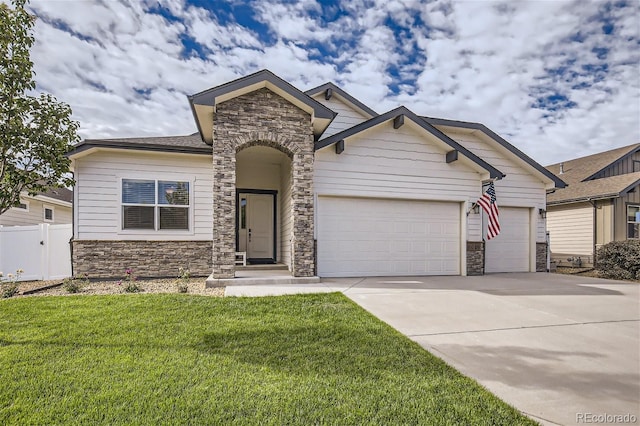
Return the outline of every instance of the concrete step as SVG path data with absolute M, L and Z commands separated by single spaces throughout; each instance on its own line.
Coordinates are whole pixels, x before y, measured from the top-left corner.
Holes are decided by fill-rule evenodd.
M 288 270 L 287 265 L 283 264 L 255 264 L 253 265 L 245 265 L 247 266 L 237 265 L 236 267 L 236 271 L 249 271 L 272 270 Z
M 217 287 L 259 285 L 272 285 L 289 284 L 293 285 L 298 284 L 316 284 L 321 282 L 320 278 L 316 276 L 312 277 L 294 277 L 288 274 L 278 275 L 271 274 L 262 276 L 252 274 L 251 276 L 247 276 L 224 279 L 214 279 L 211 274 L 206 281 L 206 288 Z

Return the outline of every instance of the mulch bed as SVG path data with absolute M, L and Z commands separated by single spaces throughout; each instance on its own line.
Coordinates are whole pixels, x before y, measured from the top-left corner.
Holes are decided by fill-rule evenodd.
M 63 288 L 63 280 L 52 280 L 50 281 L 30 281 L 18 283 L 18 293 L 13 297 L 34 296 L 88 295 L 126 294 L 125 289 L 127 283 L 122 281 L 101 281 L 91 282 L 83 286 L 80 292 L 76 293 L 70 293 Z M 135 282 L 141 289 L 140 293 L 178 293 L 178 280 L 175 278 L 161 279 L 138 280 Z M 219 287 L 215 288 L 205 288 L 205 278 L 191 278 L 185 281 L 188 294 L 194 294 L 220 297 L 224 297 L 224 288 Z
M 598 270 L 591 268 L 580 268 L 562 267 L 558 267 L 556 272 L 562 274 L 574 275 L 588 277 L 598 278 L 609 279 L 609 278 L 602 276 Z M 622 280 L 625 281 L 635 283 L 639 283 L 640 281 L 636 280 Z

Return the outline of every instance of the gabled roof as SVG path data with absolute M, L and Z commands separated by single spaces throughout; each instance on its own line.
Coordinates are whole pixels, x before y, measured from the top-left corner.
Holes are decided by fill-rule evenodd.
M 40 196 L 46 197 L 60 201 L 68 203 L 73 203 L 73 192 L 67 188 L 61 187 L 63 188 L 50 188 L 46 191 L 37 194 Z
M 204 143 L 197 132 L 193 134 L 182 136 L 156 137 L 126 138 L 96 139 L 87 139 L 75 145 L 73 149 L 66 156 L 72 158 L 85 151 L 95 148 L 112 148 L 151 151 L 168 152 L 212 155 L 211 147 Z
M 255 73 L 192 95 L 188 96 L 189 101 L 202 141 L 210 145 L 212 144 L 212 134 L 208 134 L 213 125 L 213 115 L 217 104 L 265 87 L 283 97 L 298 107 L 311 114 L 314 134 L 317 138 L 321 135 L 336 115 L 336 113 L 268 70 L 262 70 Z
M 566 188 L 547 195 L 547 205 L 561 204 L 598 199 L 617 198 L 640 184 L 640 172 L 625 174 L 573 183 Z
M 22 191 L 20 195 L 21 199 L 32 199 L 42 201 L 42 202 L 54 204 L 67 207 L 70 207 L 73 202 L 73 191 L 67 188 L 63 187 L 51 187 L 45 191 L 36 193 L 35 195 L 31 195 L 26 191 Z
M 634 144 L 607 151 L 547 166 L 548 170 L 558 175 L 570 185 L 548 196 L 548 204 L 558 204 L 591 199 L 597 199 L 618 197 L 639 184 L 640 172 L 631 173 L 603 178 L 593 179 L 596 175 L 613 164 L 635 153 L 640 151 L 640 144 Z M 563 171 L 560 175 L 561 164 Z
M 603 152 L 558 163 L 545 167 L 552 172 L 558 174 L 560 173 L 560 165 L 563 165 L 563 172 L 561 176 L 563 180 L 570 184 L 591 179 L 595 175 L 614 163 L 636 152 L 640 151 L 640 143 L 630 145 Z
M 526 163 L 545 176 L 553 181 L 556 188 L 563 188 L 567 186 L 566 181 L 562 178 L 560 178 L 528 156 L 494 132 L 482 124 L 480 123 L 469 122 L 429 117 L 421 117 L 433 126 L 442 126 L 475 130 L 480 131 Z
M 314 96 L 318 94 L 323 92 L 327 93 L 327 89 L 331 89 L 332 95 L 335 94 L 349 103 L 357 109 L 361 111 L 364 115 L 368 115 L 370 118 L 378 115 L 378 113 L 369 107 L 346 92 L 342 89 L 331 82 L 327 82 L 327 83 L 306 91 L 305 93 L 310 96 Z
M 500 179 L 505 176 L 503 173 L 446 135 L 405 107 L 401 106 L 381 115 L 379 115 L 359 124 L 321 140 L 315 143 L 315 150 L 318 150 L 358 134 L 359 133 L 378 125 L 394 119 L 400 115 L 404 115 L 425 131 L 433 135 L 450 147 L 459 152 L 467 158 L 489 172 L 491 177 Z

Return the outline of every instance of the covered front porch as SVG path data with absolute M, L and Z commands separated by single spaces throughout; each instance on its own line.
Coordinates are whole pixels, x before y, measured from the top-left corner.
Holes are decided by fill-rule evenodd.
M 265 146 L 253 146 L 240 151 L 236 156 L 236 225 L 235 229 L 236 251 L 243 254 L 247 265 L 280 265 L 292 271 L 292 234 L 293 212 L 291 206 L 291 160 L 284 152 Z
M 314 232 L 314 196 L 313 187 L 315 139 L 324 132 L 336 113 L 266 70 L 188 97 L 203 141 L 212 146 L 213 174 L 213 239 L 212 274 L 207 283 L 214 285 L 215 281 L 236 278 L 236 252 L 245 250 L 250 264 L 283 263 L 294 277 L 313 277 L 316 270 Z

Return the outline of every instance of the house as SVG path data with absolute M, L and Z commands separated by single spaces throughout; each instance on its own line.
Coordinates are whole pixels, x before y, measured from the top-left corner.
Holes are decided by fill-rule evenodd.
M 76 179 L 73 254 L 74 271 L 96 277 L 121 276 L 126 268 L 134 268 L 139 276 L 174 276 L 180 266 L 189 268 L 193 274 L 211 275 L 209 282 L 235 277 L 236 252 L 245 252 L 250 263 L 285 264 L 294 277 L 399 276 L 422 275 L 475 275 L 489 272 L 546 270 L 546 222 L 539 212 L 546 208 L 546 192 L 564 186 L 564 182 L 483 125 L 419 116 L 404 106 L 379 114 L 331 82 L 304 92 L 265 70 L 187 97 L 199 132 L 189 136 L 85 140 L 69 153 Z M 494 181 L 501 213 L 502 234 L 484 243 L 485 218 L 474 205 L 483 192 L 483 184 Z
M 20 194 L 20 206 L 11 208 L 0 216 L 0 226 L 19 226 L 34 225 L 43 223 L 56 224 L 68 224 L 72 223 L 72 207 L 73 195 L 72 191 L 66 188 L 52 188 L 44 192 L 40 193 L 34 196 L 30 196 L 25 192 Z
M 551 165 L 546 168 L 557 175 L 569 185 L 550 194 L 547 198 L 547 226 L 550 236 L 550 249 L 554 260 L 561 266 L 593 266 L 596 249 L 600 246 L 609 242 L 640 238 L 640 144 L 635 144 L 608 151 Z

